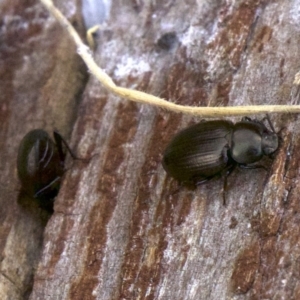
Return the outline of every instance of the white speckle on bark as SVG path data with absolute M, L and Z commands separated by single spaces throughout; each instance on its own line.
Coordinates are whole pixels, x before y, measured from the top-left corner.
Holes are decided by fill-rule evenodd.
M 121 79 L 129 75 L 138 77 L 139 76 L 151 70 L 150 66 L 148 62 L 146 62 L 144 58 L 136 59 L 132 57 L 127 57 L 121 60 L 123 61 L 117 65 L 115 70 L 114 75 L 116 79 Z

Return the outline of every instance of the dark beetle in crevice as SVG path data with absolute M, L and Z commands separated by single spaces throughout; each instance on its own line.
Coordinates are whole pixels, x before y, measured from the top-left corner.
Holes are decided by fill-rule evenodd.
M 50 138 L 47 132 L 41 129 L 36 129 L 27 133 L 21 142 L 18 150 L 17 167 L 18 174 L 21 184 L 21 191 L 31 198 L 35 198 L 40 207 L 44 208 L 50 211 L 53 209 L 53 201 L 59 190 L 62 176 L 65 170 L 65 162 L 66 152 L 63 146 L 63 144 L 73 158 L 76 158 L 66 142 L 58 132 L 53 131 L 54 141 Z
M 278 146 L 278 135 L 275 131 L 268 115 L 261 121 L 255 120 L 245 117 L 241 121 L 234 124 L 230 121 L 222 120 L 204 121 L 190 127 L 178 133 L 169 144 L 165 150 L 162 163 L 165 170 L 170 176 L 181 182 L 196 185 L 211 179 L 216 176 L 220 175 L 224 175 L 224 190 L 226 190 L 226 178 L 233 170 L 237 166 L 245 168 L 256 168 L 261 166 L 256 164 L 265 156 L 269 156 L 277 150 Z M 269 130 L 263 122 L 267 120 L 270 128 Z

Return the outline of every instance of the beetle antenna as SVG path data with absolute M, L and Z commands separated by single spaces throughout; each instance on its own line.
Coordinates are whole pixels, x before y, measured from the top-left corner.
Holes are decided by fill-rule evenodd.
M 273 123 L 271 122 L 269 114 L 266 114 L 266 117 L 263 119 L 267 119 L 269 125 L 271 129 L 275 134 L 276 132 L 274 128 Z

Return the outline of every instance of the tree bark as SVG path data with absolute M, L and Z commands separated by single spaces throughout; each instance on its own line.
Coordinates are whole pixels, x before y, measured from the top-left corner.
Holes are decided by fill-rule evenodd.
M 201 120 L 126 101 L 110 94 L 91 76 L 86 86 L 82 66 L 71 41 L 67 39 L 66 34 L 37 2 L 31 2 L 32 10 L 43 22 L 21 42 L 11 36 L 21 36 L 19 25 L 1 44 L 2 63 L 14 66 L 9 72 L 2 71 L 5 84 L 1 97 L 1 183 L 4 187 L 1 193 L 1 276 L 0 289 L 1 299 L 19 299 L 30 290 L 30 277 L 34 273 L 34 281 L 30 299 L 192 299 L 300 299 L 299 269 L 300 253 L 299 239 L 300 217 L 298 201 L 299 123 L 297 115 L 271 115 L 272 120 L 281 137 L 280 147 L 267 172 L 263 169 L 235 170 L 228 179 L 227 206 L 222 203 L 222 179 L 216 178 L 194 189 L 181 186 L 166 174 L 161 165 L 162 153 L 174 134 L 185 127 Z M 216 106 L 262 104 L 297 104 L 298 88 L 293 85 L 294 75 L 298 72 L 300 51 L 299 14 L 300 1 L 187 1 L 117 1 L 113 3 L 107 21 L 98 33 L 95 55 L 98 62 L 118 85 L 145 91 L 180 104 L 200 106 Z M 16 184 L 15 160 L 19 141 L 26 132 L 38 126 L 51 131 L 56 126 L 66 137 L 72 132 L 71 144 L 79 157 L 90 158 L 89 162 L 77 160 L 69 162 L 60 192 L 55 201 L 54 212 L 48 222 L 42 240 L 43 226 L 49 217 L 41 211 L 27 210 L 17 203 L 18 192 L 10 192 Z M 59 7 L 68 18 L 75 18 L 80 29 L 79 8 L 73 3 L 74 10 Z M 27 15 L 29 9 L 20 4 L 16 7 L 11 16 Z M 79 108 L 74 96 L 79 95 L 85 85 Z
M 0 76 L 1 80 L 0 91 L 0 151 L 1 155 L 0 166 L 0 199 L 1 203 L 0 218 L 0 251 L 1 255 L 0 278 L 0 299 L 8 300 L 28 299 L 33 285 L 33 276 L 40 258 L 43 247 L 43 232 L 49 217 L 48 213 L 31 204 L 32 200 L 23 194 L 19 193 L 21 187 L 17 177 L 16 164 L 19 143 L 24 135 L 29 131 L 36 128 L 42 128 L 48 131 L 50 135 L 56 127 L 64 137 L 69 138 L 76 117 L 78 104 L 86 79 L 86 69 L 76 52 L 74 45 L 65 32 L 54 19 L 50 18 L 43 5 L 37 0 L 28 1 L 1 1 L 0 8 Z M 72 0 L 59 5 L 60 1 L 56 1 L 60 8 L 81 33 L 84 33 L 80 8 L 77 2 Z

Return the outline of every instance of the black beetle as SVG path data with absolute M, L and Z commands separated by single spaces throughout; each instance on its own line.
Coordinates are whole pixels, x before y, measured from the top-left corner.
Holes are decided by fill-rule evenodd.
M 51 210 L 54 198 L 57 194 L 59 190 L 62 176 L 65 170 L 64 165 L 66 153 L 63 149 L 63 143 L 73 158 L 76 158 L 66 142 L 58 132 L 54 131 L 53 134 L 55 142 L 50 138 L 47 132 L 41 129 L 36 129 L 27 133 L 21 142 L 18 150 L 17 167 L 18 175 L 22 185 L 22 189 L 27 195 L 36 199 L 40 205 L 40 206 Z
M 162 163 L 165 170 L 169 175 L 181 182 L 195 184 L 200 184 L 216 176 L 225 174 L 224 187 L 224 191 L 226 188 L 226 178 L 233 170 L 237 165 L 246 168 L 252 168 L 261 167 L 254 164 L 262 159 L 264 155 L 269 156 L 277 150 L 278 146 L 278 136 L 273 127 L 268 115 L 262 121 L 254 120 L 246 117 L 235 124 L 230 121 L 223 120 L 203 121 L 180 132 L 175 136 L 165 150 Z M 267 118 L 271 131 L 267 129 L 263 122 Z

